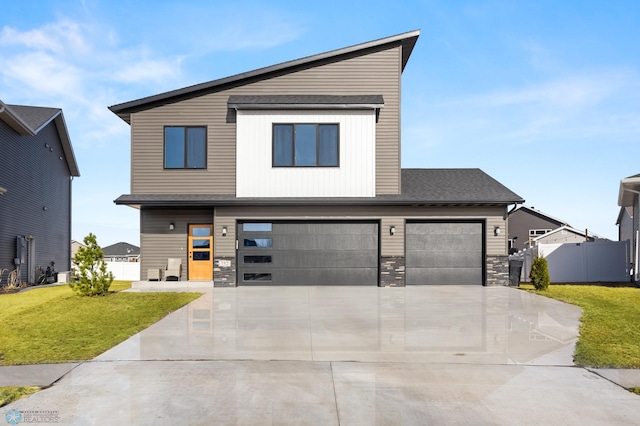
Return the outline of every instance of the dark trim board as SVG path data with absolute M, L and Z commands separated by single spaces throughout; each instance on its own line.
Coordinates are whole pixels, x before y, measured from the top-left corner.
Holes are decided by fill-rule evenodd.
M 406 285 L 486 285 L 486 220 L 451 220 L 443 219 L 441 220 L 406 220 L 405 228 Z
M 351 220 L 275 220 L 246 219 L 236 221 L 238 243 L 236 252 L 237 266 L 237 285 L 368 285 L 377 286 L 380 282 L 380 220 L 355 221 Z M 248 230 L 249 224 L 271 224 L 271 228 L 255 226 L 256 230 Z

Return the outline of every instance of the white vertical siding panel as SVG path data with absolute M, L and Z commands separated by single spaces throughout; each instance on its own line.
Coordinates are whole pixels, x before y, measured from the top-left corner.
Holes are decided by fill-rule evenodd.
M 297 111 L 238 111 L 237 118 L 236 196 L 242 197 L 375 197 L 375 112 L 371 111 L 341 111 L 337 112 Z M 340 123 L 340 167 L 272 168 L 272 123 Z

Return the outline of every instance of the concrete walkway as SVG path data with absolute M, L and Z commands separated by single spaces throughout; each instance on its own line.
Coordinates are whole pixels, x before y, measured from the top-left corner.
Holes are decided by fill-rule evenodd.
M 373 424 L 640 424 L 640 397 L 619 387 L 634 383 L 633 372 L 579 369 L 571 363 L 581 310 L 573 306 L 514 289 L 450 286 L 393 288 L 340 287 L 208 288 L 202 297 L 89 362 L 74 367 L 50 388 L 4 407 L 0 412 L 56 411 L 60 423 L 165 424 Z

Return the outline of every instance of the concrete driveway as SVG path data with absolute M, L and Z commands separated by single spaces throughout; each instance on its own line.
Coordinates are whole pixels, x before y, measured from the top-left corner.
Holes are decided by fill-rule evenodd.
M 426 286 L 402 288 L 336 287 L 287 287 L 217 288 L 93 360 L 80 364 L 52 387 L 3 408 L 3 414 L 36 416 L 41 412 L 54 413 L 62 424 L 301 424 L 324 425 L 415 424 L 640 424 L 640 397 L 584 369 L 573 366 L 572 358 L 581 312 L 579 308 L 514 289 L 502 287 Z

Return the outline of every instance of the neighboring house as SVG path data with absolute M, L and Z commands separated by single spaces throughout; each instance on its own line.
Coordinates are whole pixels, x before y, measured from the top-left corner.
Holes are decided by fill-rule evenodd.
M 598 241 L 603 239 L 593 234 L 587 234 L 587 231 L 578 230 L 567 225 L 565 225 L 550 231 L 531 240 L 531 246 L 543 244 L 579 243 Z
M 36 268 L 46 269 L 53 261 L 57 271 L 70 271 L 72 181 L 79 173 L 65 121 L 61 109 L 5 104 L 0 100 L 0 184 L 3 194 L 0 200 L 0 269 L 14 270 L 19 265 L 21 281 L 33 283 L 36 279 Z
M 102 248 L 104 255 L 104 260 L 108 262 L 138 262 L 140 257 L 140 248 L 134 245 L 124 242 L 121 242 Z
M 146 280 L 148 272 L 165 268 L 170 257 L 182 260 L 182 280 L 212 280 L 233 285 L 319 285 L 508 284 L 506 216 L 509 206 L 525 201 L 479 169 L 400 169 L 401 76 L 420 33 L 412 31 L 116 105 L 109 109 L 131 125 L 131 193 L 120 196 L 115 203 L 141 209 L 141 278 Z
M 530 247 L 533 240 L 551 231 L 559 228 L 563 226 L 568 226 L 567 222 L 563 221 L 534 208 L 523 205 L 518 205 L 508 213 L 508 237 L 509 251 L 512 253 Z
M 630 243 L 633 241 L 633 206 L 627 206 L 625 207 L 620 207 L 620 211 L 617 219 L 616 224 L 618 227 L 618 241 L 629 241 L 629 251 L 630 259 L 633 259 L 633 244 Z
M 640 190 L 640 173 L 623 179 L 620 182 L 618 201 L 619 207 L 629 207 L 632 211 L 631 215 L 632 221 L 631 229 L 626 228 L 625 233 L 631 244 L 631 260 L 633 272 L 633 280 L 637 282 L 640 281 L 640 274 L 638 269 L 640 252 L 640 202 L 639 198 Z
M 86 247 L 84 244 L 79 242 L 75 240 L 72 240 L 71 243 L 71 259 L 73 263 L 73 258 L 74 258 L 77 252 L 80 247 Z

